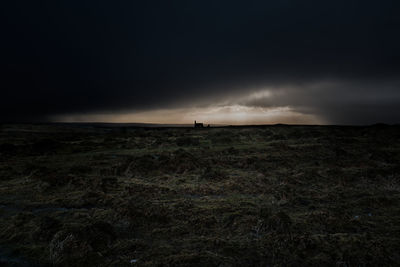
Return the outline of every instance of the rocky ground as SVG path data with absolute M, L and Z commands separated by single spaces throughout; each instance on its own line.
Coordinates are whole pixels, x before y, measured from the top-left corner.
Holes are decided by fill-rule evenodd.
M 380 125 L 366 127 L 298 126 L 233 127 L 201 129 L 179 128 L 137 128 L 93 127 L 74 125 L 2 125 L 0 133 L 0 264 L 15 266 L 296 266 L 398 266 L 400 257 L 400 127 Z

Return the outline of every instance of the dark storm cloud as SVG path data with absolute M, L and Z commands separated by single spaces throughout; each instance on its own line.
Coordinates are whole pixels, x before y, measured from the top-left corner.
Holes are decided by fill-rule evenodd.
M 399 114 L 395 107 L 400 104 L 399 94 L 400 54 L 400 20 L 397 12 L 400 6 L 396 1 L 168 1 L 98 1 L 14 1 L 2 6 L 1 79 L 1 120 L 45 120 L 49 116 L 76 113 L 129 110 L 143 110 L 190 105 L 245 94 L 247 90 L 265 87 L 277 88 L 277 94 L 283 95 L 272 105 L 291 106 L 305 112 L 316 112 L 335 123 L 368 123 L 374 121 L 399 122 Z
M 304 114 L 315 114 L 319 116 L 330 123 L 347 124 L 370 124 L 376 122 L 389 122 L 394 123 L 400 121 L 400 112 L 398 112 L 400 100 L 400 80 L 392 80 L 388 82 L 382 81 L 368 80 L 367 78 L 361 82 L 354 82 L 334 80 L 321 80 L 317 82 L 312 82 L 292 84 L 283 84 L 278 87 L 264 88 L 264 94 L 260 93 L 256 93 L 232 99 L 229 103 L 230 105 L 238 104 L 251 107 L 273 108 L 286 106 L 297 112 Z

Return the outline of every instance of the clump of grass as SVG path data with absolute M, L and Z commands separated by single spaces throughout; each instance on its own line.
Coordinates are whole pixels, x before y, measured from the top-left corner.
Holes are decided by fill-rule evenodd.
M 227 172 L 220 168 L 218 168 L 207 166 L 203 171 L 200 178 L 209 181 L 220 181 L 225 179 L 228 177 Z
M 177 139 L 176 142 L 177 145 L 182 147 L 183 146 L 198 146 L 200 143 L 199 138 L 191 137 L 181 137 Z
M 106 255 L 109 245 L 116 237 L 112 226 L 105 222 L 98 221 L 88 225 L 71 225 L 56 233 L 50 242 L 49 247 L 49 253 L 52 264 L 65 266 L 74 265 L 82 266 L 96 264 L 101 264 L 105 259 L 103 255 Z

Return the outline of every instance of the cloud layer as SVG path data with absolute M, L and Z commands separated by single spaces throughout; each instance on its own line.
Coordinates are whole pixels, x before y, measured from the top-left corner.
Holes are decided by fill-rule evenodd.
M 400 6 L 397 1 L 297 1 L 291 0 L 270 2 L 264 1 L 113 1 L 52 1 L 37 3 L 30 1 L 9 2 L 1 11 L 5 26 L 2 41 L 0 121 L 40 121 L 67 115 L 137 113 L 159 110 L 206 107 L 213 108 L 225 105 L 237 105 L 256 108 L 270 108 L 287 107 L 295 113 L 320 117 L 325 123 L 358 124 L 381 122 L 395 123 L 400 121 L 399 107 L 400 41 L 400 19 L 396 12 Z

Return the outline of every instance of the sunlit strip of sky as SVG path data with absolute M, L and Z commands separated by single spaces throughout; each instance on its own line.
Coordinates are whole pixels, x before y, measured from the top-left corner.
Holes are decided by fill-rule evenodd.
M 125 123 L 129 123 L 133 122 L 140 123 L 180 124 L 190 124 L 195 120 L 209 124 L 227 124 L 231 125 L 250 124 L 274 124 L 278 123 L 297 124 L 324 124 L 323 120 L 314 115 L 308 114 L 303 114 L 292 110 L 288 107 L 269 108 L 257 107 L 250 107 L 239 105 L 234 105 L 230 106 L 205 107 L 195 108 L 163 109 L 140 112 L 126 113 L 83 114 L 75 115 L 68 115 L 56 117 L 53 119 L 58 122 L 102 122 Z

